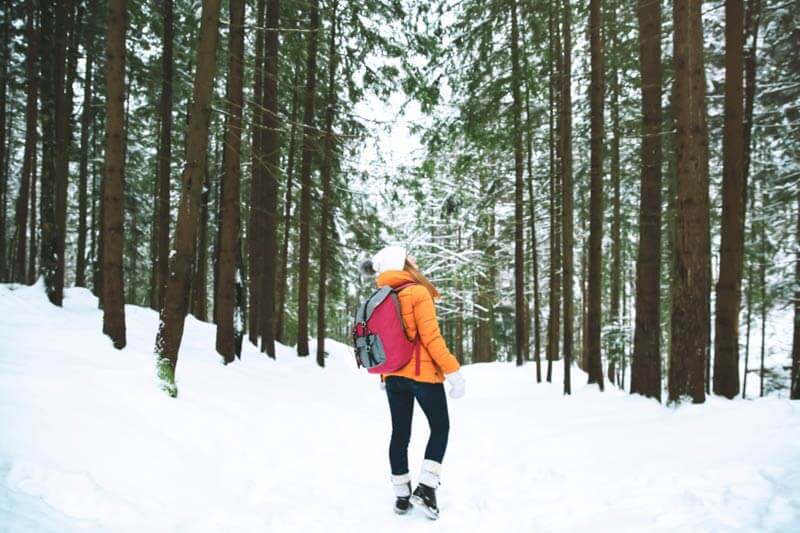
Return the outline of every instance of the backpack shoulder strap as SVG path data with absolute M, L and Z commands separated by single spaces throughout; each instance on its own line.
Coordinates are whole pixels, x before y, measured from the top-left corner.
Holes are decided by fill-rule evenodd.
M 415 362 L 415 376 L 419 377 L 420 373 L 420 358 L 421 340 L 417 332 L 414 349 L 415 355 L 414 354 Z
M 420 358 L 421 340 L 418 330 L 414 340 L 414 348 L 415 372 L 415 376 L 420 376 Z M 393 289 L 393 292 L 398 293 L 402 290 L 409 287 L 420 284 L 414 282 L 410 282 L 399 286 Z
M 402 290 L 409 287 L 416 285 L 418 285 L 418 283 L 414 282 L 409 282 L 392 289 L 393 292 L 398 293 Z

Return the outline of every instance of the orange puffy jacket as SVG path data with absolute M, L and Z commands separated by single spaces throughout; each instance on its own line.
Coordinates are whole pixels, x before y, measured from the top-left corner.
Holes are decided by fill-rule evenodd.
M 423 285 L 415 285 L 402 289 L 398 294 L 402 318 L 407 337 L 412 340 L 418 333 L 420 338 L 420 374 L 415 376 L 415 356 L 399 371 L 381 375 L 382 379 L 387 376 L 401 376 L 422 382 L 435 383 L 443 383 L 444 375 L 457 371 L 460 367 L 458 361 L 448 349 L 440 332 L 432 296 Z M 385 271 L 377 278 L 377 287 L 389 286 L 396 287 L 415 281 L 414 277 L 407 271 Z

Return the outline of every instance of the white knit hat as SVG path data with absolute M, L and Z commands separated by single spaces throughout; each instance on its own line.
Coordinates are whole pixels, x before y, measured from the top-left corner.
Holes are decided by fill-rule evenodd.
M 373 256 L 372 261 L 373 270 L 378 274 L 388 271 L 395 270 L 404 270 L 407 253 L 404 247 L 394 245 L 385 247 Z

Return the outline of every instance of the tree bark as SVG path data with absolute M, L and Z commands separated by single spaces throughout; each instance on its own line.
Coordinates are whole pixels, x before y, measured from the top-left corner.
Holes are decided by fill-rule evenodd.
M 298 337 L 297 350 L 298 356 L 309 356 L 308 339 L 308 314 L 310 237 L 311 181 L 311 165 L 316 146 L 316 136 L 314 124 L 314 104 L 316 85 L 317 36 L 319 28 L 319 0 L 309 0 L 309 25 L 306 76 L 307 76 L 304 100 L 304 125 L 303 148 L 301 172 L 300 231 L 299 256 L 298 302 Z
M 494 225 L 491 213 L 494 209 L 494 196 L 488 192 L 487 176 L 485 171 L 481 170 L 478 177 L 481 195 L 488 200 L 479 207 L 477 216 L 478 222 L 478 229 L 476 233 L 476 248 L 484 252 L 483 266 L 476 274 L 475 284 L 476 324 L 474 330 L 474 336 L 472 362 L 490 362 L 496 358 L 493 348 L 493 314 L 495 277 L 490 262 L 494 260 L 495 253 L 494 244 Z
M 545 356 L 548 362 L 548 372 L 552 372 L 552 364 L 550 360 L 551 328 L 553 305 L 553 292 L 552 288 L 553 274 L 552 262 L 553 256 L 554 219 L 553 214 L 553 181 L 556 170 L 556 154 L 557 120 L 556 116 L 557 112 L 556 102 L 559 98 L 561 83 L 560 76 L 563 59 L 560 52 L 560 45 L 556 50 L 556 43 L 559 38 L 560 33 L 557 29 L 561 23 L 558 6 L 561 0 L 548 1 L 548 143 L 548 176 L 547 185 L 550 198 L 548 209 L 549 226 L 548 233 L 549 244 L 548 251 L 549 266 L 548 273 L 549 278 L 548 297 L 548 320 L 546 336 Z M 537 363 L 537 383 L 541 383 L 541 369 Z
M 265 0 L 257 0 L 257 20 L 253 101 L 254 102 L 252 135 L 251 196 L 247 238 L 249 282 L 249 300 L 248 329 L 250 342 L 257 346 L 260 338 L 261 315 L 260 311 L 262 291 L 263 265 L 263 252 L 259 236 L 264 234 L 266 221 L 263 203 L 264 173 L 264 155 L 262 151 L 262 134 L 264 130 L 263 95 L 264 73 L 264 30 L 266 10 Z
M 36 230 L 37 226 L 37 160 L 36 151 L 34 147 L 30 166 L 30 196 L 29 221 L 28 226 L 30 229 L 30 238 L 28 256 L 27 284 L 35 284 L 38 269 L 36 259 L 39 255 L 37 234 Z M 37 144 L 34 139 L 34 146 Z
M 800 190 L 797 194 L 797 223 L 795 239 L 796 239 L 795 266 L 794 314 L 791 379 L 790 392 L 790 398 L 794 400 L 800 400 Z
M 2 46 L 2 64 L 0 72 L 0 282 L 8 281 L 8 273 L 6 251 L 7 200 L 9 165 L 8 165 L 11 154 L 10 143 L 11 135 L 7 140 L 7 93 L 8 65 L 10 61 L 9 47 L 11 23 L 11 9 L 6 7 L 3 20 L 2 31 L 2 37 L 0 37 L 0 46 Z
M 760 225 L 760 251 L 759 258 L 760 292 L 760 312 L 761 316 L 760 347 L 760 365 L 759 369 L 760 397 L 765 395 L 764 381 L 765 371 L 766 343 L 766 324 L 768 308 L 767 297 L 767 282 L 766 278 L 767 264 L 767 249 L 766 222 L 763 216 Z M 762 213 L 765 213 L 767 202 L 767 192 L 762 189 L 761 194 L 761 205 Z
M 749 37 L 751 43 L 744 56 L 745 81 L 744 142 L 744 176 L 745 182 L 749 181 L 751 161 L 753 116 L 756 88 L 757 48 L 762 0 L 749 0 L 746 15 L 746 41 Z M 751 261 L 748 266 L 746 330 L 745 359 L 742 389 L 742 398 L 746 397 L 751 331 L 753 280 L 753 267 Z M 754 199 L 752 194 L 748 199 L 747 186 L 744 190 L 745 197 L 744 202 L 750 204 L 750 210 L 753 211 Z M 751 231 L 755 231 L 755 225 L 751 220 Z
M 622 279 L 622 234 L 620 178 L 620 98 L 618 37 L 619 27 L 617 21 L 619 8 L 616 2 L 611 2 L 608 13 L 606 30 L 609 37 L 608 50 L 610 78 L 609 82 L 611 126 L 610 173 L 613 193 L 612 204 L 611 245 L 611 286 L 609 318 L 610 331 L 607 356 L 608 362 L 608 378 L 610 383 L 619 384 L 616 374 L 624 356 L 623 325 L 621 313 Z
M 54 120 L 56 91 L 54 89 L 54 65 L 57 61 L 50 46 L 55 38 L 52 5 L 41 3 L 40 28 L 41 109 L 42 148 L 40 182 L 40 203 L 39 201 L 41 231 L 39 272 L 44 280 L 45 290 L 50 302 L 60 306 L 61 300 L 56 288 L 56 282 L 58 263 L 57 249 L 58 233 L 55 214 L 55 174 L 55 133 Z
M 564 53 L 561 87 L 561 153 L 562 163 L 561 168 L 562 210 L 561 214 L 562 228 L 563 270 L 563 314 L 564 328 L 563 332 L 564 370 L 564 394 L 571 394 L 571 371 L 574 344 L 573 337 L 574 320 L 573 316 L 573 250 L 574 220 L 572 142 L 571 55 L 572 51 L 571 34 L 571 8 L 569 0 L 565 0 L 563 15 Z
M 709 316 L 708 301 L 710 253 L 709 238 L 708 141 L 705 104 L 705 79 L 703 59 L 703 38 L 700 0 L 675 0 L 673 4 L 674 28 L 674 56 L 676 75 L 675 88 L 677 176 L 677 199 L 675 257 L 675 287 L 672 309 L 671 347 L 669 377 L 669 401 L 678 401 L 683 395 L 689 395 L 695 403 L 705 402 L 704 378 L 706 354 L 709 340 Z
M 541 354 L 540 350 L 541 340 L 539 276 L 538 253 L 536 227 L 536 219 L 533 164 L 532 115 L 530 107 L 530 84 L 526 82 L 527 157 L 527 179 L 530 225 L 531 256 L 532 270 L 533 313 L 534 347 L 534 359 L 536 366 L 537 382 L 541 382 Z M 463 300 L 462 303 L 462 319 L 459 323 L 463 325 Z
M 559 124 L 557 134 L 559 142 L 551 141 L 551 159 L 549 182 L 550 204 L 550 247 L 549 276 L 550 284 L 548 300 L 549 308 L 547 346 L 547 369 L 546 378 L 547 382 L 552 382 L 552 369 L 553 361 L 557 360 L 559 351 L 560 311 L 561 302 L 560 295 L 560 259 L 561 255 L 557 182 L 560 175 L 564 130 Z M 565 74 L 564 69 L 566 54 L 562 56 L 561 35 L 560 27 L 561 17 L 560 0 L 555 0 L 556 9 L 555 22 L 551 30 L 551 44 L 553 55 L 557 60 L 557 70 L 555 79 L 550 81 L 554 87 L 554 93 L 556 87 L 561 88 Z M 559 118 L 564 111 L 564 103 L 559 97 L 553 99 Z
M 71 60 L 70 44 L 68 38 L 72 32 L 75 5 L 73 0 L 66 0 L 56 3 L 55 20 L 54 80 L 55 104 L 54 126 L 55 132 L 54 173 L 54 222 L 53 251 L 55 255 L 53 262 L 54 273 L 51 300 L 57 305 L 62 305 L 65 273 L 66 204 L 67 200 L 68 168 L 70 144 L 70 126 L 72 101 L 72 91 L 68 64 Z
M 725 2 L 725 122 L 723 140 L 723 167 L 720 266 L 717 286 L 713 392 L 731 399 L 739 393 L 739 318 L 744 248 L 744 230 L 746 178 L 744 171 L 745 159 L 743 102 L 744 98 L 743 88 L 744 14 L 743 2 Z
M 209 204 L 209 192 L 210 168 L 208 162 L 206 162 L 202 176 L 200 203 L 200 213 L 196 233 L 195 257 L 192 264 L 192 279 L 190 283 L 190 289 L 191 313 L 200 321 L 207 322 L 207 278 L 208 271 L 207 264 Z
M 631 392 L 661 400 L 660 312 L 661 246 L 661 223 L 662 149 L 661 138 L 662 116 L 661 102 L 662 94 L 661 40 L 653 37 L 661 34 L 661 5 L 652 3 L 648 0 L 638 0 L 637 15 L 639 27 L 639 53 L 641 73 L 642 95 L 641 188 L 639 218 L 639 243 L 636 266 L 636 286 L 634 348 L 631 372 Z
M 36 0 L 26 0 L 26 38 L 27 42 L 26 61 L 27 92 L 26 99 L 26 135 L 20 181 L 20 190 L 16 201 L 15 218 L 15 234 L 14 238 L 15 248 L 11 279 L 15 282 L 24 283 L 28 280 L 28 273 L 26 269 L 27 256 L 26 252 L 27 240 L 28 205 L 31 200 L 32 179 L 36 165 L 37 125 L 38 106 L 37 105 L 39 76 L 37 72 L 37 59 L 39 55 L 39 38 L 35 23 L 36 15 L 38 8 Z M 35 226 L 31 225 L 32 240 L 35 233 Z
M 745 80 L 744 143 L 744 176 L 746 183 L 749 179 L 752 144 L 753 113 L 756 88 L 757 48 L 762 0 L 749 0 L 747 9 L 745 26 L 746 32 L 745 39 L 750 39 L 751 45 L 745 52 L 744 58 Z M 746 398 L 746 389 L 748 373 L 751 330 L 753 280 L 752 262 L 748 262 L 747 303 L 745 345 L 745 359 L 742 388 L 742 398 Z M 748 195 L 746 186 L 744 190 L 745 197 L 744 202 L 750 204 L 750 210 L 753 211 L 753 195 Z M 754 231 L 755 226 L 751 220 L 751 231 Z
M 159 309 L 163 309 L 164 301 L 164 296 L 169 270 L 170 226 L 170 167 L 172 147 L 173 68 L 173 0 L 164 0 L 162 5 L 163 19 L 161 90 L 159 106 L 160 120 L 160 137 L 158 149 L 158 198 L 156 207 L 157 213 L 157 261 L 155 266 L 157 270 L 156 281 L 156 297 Z
M 263 106 L 265 117 L 265 128 L 262 134 L 263 154 L 265 158 L 265 166 L 263 175 L 265 179 L 263 188 L 265 215 L 265 230 L 262 235 L 263 265 L 261 300 L 261 308 L 262 321 L 261 326 L 262 352 L 275 359 L 275 286 L 277 255 L 277 244 L 276 240 L 278 199 L 278 183 L 280 175 L 280 121 L 278 112 L 279 44 L 279 26 L 280 0 L 268 0 L 267 5 L 265 43 L 265 64 Z
M 335 40 L 336 36 L 337 13 L 338 1 L 333 0 L 331 7 L 331 15 L 329 43 L 327 100 L 324 131 L 324 153 L 321 171 L 322 189 L 322 202 L 320 232 L 320 255 L 318 289 L 317 330 L 317 362 L 320 367 L 325 367 L 326 308 L 326 290 L 329 282 L 328 277 L 328 263 L 330 252 L 329 238 L 328 234 L 330 230 L 329 225 L 332 218 L 332 202 L 331 179 L 336 142 L 333 132 L 333 123 L 337 104 L 336 83 L 335 77 L 338 59 Z
M 749 0 L 747 9 L 746 34 L 751 40 L 751 44 L 744 54 L 745 85 L 744 136 L 744 178 L 746 184 L 748 179 L 751 160 L 753 115 L 756 87 L 757 55 L 757 49 L 762 0 Z M 747 189 L 745 185 L 744 194 L 747 195 Z
M 94 284 L 95 293 L 98 298 L 98 306 L 101 310 L 103 306 L 103 297 L 104 293 L 103 286 L 103 274 L 104 270 L 103 266 L 104 254 L 104 231 L 103 231 L 105 216 L 104 214 L 105 210 L 105 180 L 101 178 L 100 183 L 99 222 L 97 230 L 97 259 L 94 272 Z
M 116 348 L 121 349 L 126 346 L 126 329 L 124 309 L 123 260 L 123 234 L 124 207 L 123 203 L 125 144 L 124 112 L 126 5 L 125 0 L 108 0 L 106 85 L 106 144 L 104 190 L 103 241 L 104 245 L 103 254 L 103 333 L 109 336 Z
M 748 261 L 747 277 L 746 314 L 745 325 L 746 323 L 745 343 L 745 347 L 744 351 L 745 355 L 742 391 L 742 399 L 746 398 L 748 372 L 749 365 L 750 341 L 751 337 L 752 315 L 753 301 L 752 303 L 753 289 L 753 272 L 752 261 Z M 751 231 L 754 235 L 754 226 L 751 221 Z M 750 205 L 751 211 L 753 206 L 751 194 Z
M 295 68 L 291 90 L 292 94 L 292 100 L 290 116 L 290 124 L 289 144 L 287 158 L 286 184 L 283 227 L 283 237 L 281 251 L 281 263 L 277 281 L 275 341 L 283 342 L 284 337 L 286 297 L 289 289 L 288 262 L 288 249 L 292 219 L 291 208 L 293 200 L 292 194 L 294 173 L 296 128 L 299 94 L 297 88 L 300 68 Z
M 86 287 L 86 254 L 88 210 L 88 189 L 87 185 L 88 173 L 88 163 L 91 141 L 90 136 L 93 120 L 92 100 L 94 55 L 93 36 L 95 29 L 94 17 L 97 10 L 96 1 L 91 0 L 88 7 L 90 19 L 88 23 L 86 41 L 84 45 L 86 52 L 86 59 L 84 77 L 84 85 L 83 106 L 81 120 L 81 132 L 78 187 L 79 193 L 78 233 L 76 275 L 75 285 L 79 287 Z
M 75 101 L 74 86 L 77 75 L 77 70 L 80 44 L 84 34 L 83 24 L 84 4 L 80 2 L 69 2 L 70 9 L 67 15 L 67 35 L 69 39 L 66 66 L 66 75 L 64 91 L 64 115 L 61 136 L 63 151 L 60 155 L 60 167 L 59 172 L 57 214 L 60 231 L 59 238 L 59 284 L 63 293 L 66 271 L 66 244 L 69 172 L 69 158 L 73 151 L 75 126 L 74 113 L 74 105 Z
M 243 95 L 243 73 L 245 9 L 244 0 L 230 0 L 230 26 L 228 92 L 227 96 L 228 106 L 223 159 L 225 168 L 221 186 L 221 208 L 219 232 L 219 267 L 215 312 L 217 322 L 216 349 L 226 364 L 233 362 L 236 352 L 234 313 L 236 294 L 236 272 L 237 258 L 240 240 L 240 215 L 239 204 L 241 164 L 240 156 Z
M 523 198 L 524 184 L 523 180 L 524 166 L 521 116 L 522 112 L 522 100 L 520 86 L 521 71 L 519 56 L 519 34 L 517 18 L 516 0 L 511 1 L 511 41 L 513 114 L 513 143 L 515 170 L 515 211 L 514 220 L 515 258 L 514 262 L 515 282 L 515 340 L 516 362 L 517 366 L 521 366 L 524 362 L 527 345 L 524 278 L 525 265 L 524 260 L 524 239 Z
M 164 390 L 173 396 L 178 395 L 174 379 L 189 297 L 189 284 L 196 243 L 195 234 L 200 213 L 200 201 L 206 157 L 218 34 L 220 0 L 203 0 L 192 105 L 187 141 L 186 162 L 181 178 L 181 196 L 175 233 L 175 247 L 171 254 L 170 269 L 155 349 L 159 358 L 158 367 Z
M 604 63 L 602 25 L 602 0 L 590 0 L 590 23 L 591 69 L 590 98 L 591 159 L 590 168 L 590 226 L 589 249 L 588 306 L 587 346 L 588 350 L 588 383 L 597 383 L 603 391 L 603 373 L 601 355 L 602 271 L 603 198 L 604 120 Z

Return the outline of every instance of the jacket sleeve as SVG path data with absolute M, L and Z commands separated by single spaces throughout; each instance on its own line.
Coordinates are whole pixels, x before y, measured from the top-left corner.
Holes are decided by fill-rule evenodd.
M 448 349 L 440 331 L 433 300 L 430 294 L 424 287 L 418 286 L 414 292 L 413 307 L 414 317 L 420 339 L 435 363 L 446 375 L 458 370 L 460 365 L 457 360 Z

